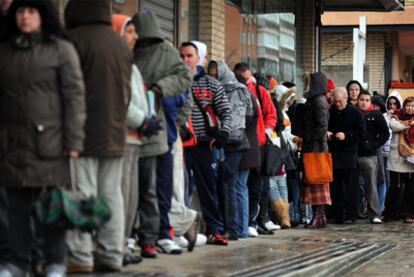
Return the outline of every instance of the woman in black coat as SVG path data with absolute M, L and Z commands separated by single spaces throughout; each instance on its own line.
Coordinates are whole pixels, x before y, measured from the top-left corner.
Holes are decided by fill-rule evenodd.
M 0 60 L 0 186 L 5 187 L 7 199 L 9 203 L 8 210 L 10 257 L 9 262 L 0 272 L 0 277 L 13 276 L 26 276 L 30 268 L 31 253 L 34 235 L 31 226 L 33 206 L 43 192 L 71 184 L 68 157 L 77 158 L 83 148 L 85 112 L 84 87 L 79 61 L 74 47 L 64 39 L 65 33 L 59 22 L 57 12 L 49 0 L 15 0 L 11 6 L 8 15 L 7 40 L 0 44 L 0 52 L 3 56 Z M 64 276 L 65 272 L 64 256 L 65 252 L 65 229 L 44 226 L 43 233 L 46 238 L 43 248 L 46 261 L 45 268 L 45 276 Z

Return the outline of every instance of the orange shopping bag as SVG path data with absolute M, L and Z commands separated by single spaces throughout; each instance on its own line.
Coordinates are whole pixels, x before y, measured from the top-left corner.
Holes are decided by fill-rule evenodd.
M 303 156 L 304 171 L 305 179 L 305 183 L 310 184 L 325 184 L 329 183 L 333 181 L 333 177 L 332 158 L 331 153 L 327 153 L 305 153 Z

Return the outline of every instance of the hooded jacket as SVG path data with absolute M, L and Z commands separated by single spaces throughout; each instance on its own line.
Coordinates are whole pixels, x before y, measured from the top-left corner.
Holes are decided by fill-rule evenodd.
M 153 13 L 150 12 L 146 13 L 138 13 L 132 19 L 137 31 L 139 38 L 134 50 L 134 62 L 138 67 L 143 77 L 147 90 L 155 86 L 160 89 L 161 93 L 158 97 L 160 98 L 177 96 L 187 91 L 190 91 L 192 78 L 189 68 L 183 63 L 177 50 L 168 42 L 164 40 L 157 20 Z M 156 108 L 157 116 L 163 120 L 163 129 L 157 135 L 150 138 L 143 138 L 141 148 L 143 157 L 154 156 L 161 155 L 168 151 L 167 129 L 167 124 L 164 113 L 164 106 L 159 102 Z M 149 40 L 153 43 L 146 45 L 144 42 Z
M 122 157 L 124 153 L 124 147 L 126 143 L 126 116 L 131 90 L 132 53 L 120 36 L 113 31 L 111 25 L 110 0 L 71 0 L 67 5 L 65 12 L 66 25 L 70 31 L 70 38 L 75 45 L 80 57 L 86 88 L 87 118 L 85 129 L 86 134 L 84 155 L 99 157 Z
M 64 155 L 64 151 L 73 150 L 82 151 L 84 139 L 85 107 L 85 90 L 78 56 L 72 44 L 55 36 L 46 41 L 42 38 L 44 34 L 42 28 L 42 34 L 21 34 L 18 38 L 12 38 L 0 44 L 1 57 L 0 62 L 0 186 L 25 187 L 49 187 L 64 186 L 70 184 L 70 173 L 68 160 Z M 14 1 L 14 9 L 21 3 Z M 41 14 L 43 21 L 49 15 Z M 27 39 L 31 43 L 21 43 Z
M 321 72 L 310 74 L 310 88 L 309 92 L 305 93 L 305 97 L 307 100 L 305 104 L 304 121 L 304 131 L 302 149 L 303 153 L 314 152 L 327 152 L 328 148 L 326 138 L 326 132 L 327 134 L 329 116 L 328 105 L 325 95 L 328 86 L 328 82 L 325 74 Z
M 259 146 L 264 146 L 267 140 L 266 135 L 266 129 L 270 129 L 274 130 L 276 126 L 277 120 L 276 110 L 273 103 L 268 91 L 262 86 L 258 85 L 254 82 L 250 82 L 246 84 L 246 85 L 249 90 L 255 97 L 258 102 L 259 113 L 257 125 L 257 133 L 259 144 Z M 259 91 L 260 95 L 257 95 Z
M 388 157 L 389 156 L 391 140 L 392 140 L 392 131 L 390 127 L 390 123 L 391 117 L 389 113 L 388 115 L 389 110 L 388 109 L 388 102 L 390 98 L 393 98 L 397 100 L 397 103 L 399 103 L 399 108 L 401 108 L 403 103 L 402 97 L 401 96 L 399 92 L 394 90 L 389 95 L 386 100 L 385 106 L 387 110 L 387 112 L 383 114 L 389 128 L 390 133 L 391 135 L 387 142 L 383 145 L 383 153 L 384 157 Z
M 225 62 L 221 61 L 217 61 L 217 65 L 218 73 L 217 78 L 219 82 L 220 82 L 224 89 L 230 104 L 232 120 L 232 125 L 231 129 L 230 136 L 235 135 L 239 136 L 241 134 L 243 135 L 243 139 L 240 145 L 235 146 L 227 145 L 226 150 L 229 151 L 240 151 L 249 149 L 249 144 L 247 138 L 245 134 L 246 124 L 246 114 L 253 114 L 250 93 L 246 86 L 238 82 L 234 74 L 230 69 Z
M 142 76 L 137 67 L 134 65 L 132 66 L 131 87 L 131 98 L 128 106 L 127 117 L 127 126 L 129 131 L 128 133 L 127 140 L 128 144 L 141 145 L 141 139 L 138 134 L 137 129 L 143 125 L 145 118 L 149 113 L 149 109 L 147 100 Z M 127 26 L 131 22 L 131 18 L 125 15 L 117 14 L 112 16 L 112 26 L 115 32 L 117 32 L 122 37 Z

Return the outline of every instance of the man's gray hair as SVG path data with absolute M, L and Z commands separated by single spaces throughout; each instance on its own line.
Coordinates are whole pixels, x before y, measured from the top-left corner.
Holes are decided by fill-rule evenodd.
M 338 94 L 338 93 L 343 95 L 346 100 L 348 97 L 348 93 L 345 87 L 338 87 L 336 88 L 335 89 L 333 93 L 333 95 Z

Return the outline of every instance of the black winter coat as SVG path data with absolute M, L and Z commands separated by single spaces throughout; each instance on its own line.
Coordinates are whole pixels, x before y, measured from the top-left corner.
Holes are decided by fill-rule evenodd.
M 310 153 L 327 152 L 328 150 L 326 136 L 328 125 L 329 116 L 328 105 L 325 95 L 327 88 L 327 81 L 326 76 L 321 72 L 311 74 L 310 91 L 305 94 L 307 101 L 305 104 L 304 131 L 302 149 L 302 153 Z
M 375 110 L 364 115 L 365 124 L 366 128 L 366 134 L 364 138 L 360 141 L 359 150 L 359 156 L 377 156 L 377 151 L 380 147 L 386 143 L 390 135 L 388 126 L 384 117 L 380 111 Z
M 338 110 L 334 105 L 330 110 L 330 116 L 328 130 L 333 133 L 333 139 L 329 144 L 333 159 L 333 167 L 338 169 L 355 168 L 357 167 L 358 153 L 358 146 L 360 141 L 365 135 L 365 123 L 362 114 L 356 109 L 349 104 L 348 104 L 344 110 Z M 335 133 L 343 132 L 345 135 L 345 141 L 340 141 L 335 139 Z
M 68 160 L 64 156 L 64 150 L 83 150 L 85 111 L 85 96 L 83 79 L 77 54 L 73 46 L 69 42 L 58 39 L 43 41 L 40 35 L 30 36 L 21 35 L 18 39 L 5 42 L 0 45 L 1 58 L 0 63 L 0 185 L 23 187 L 50 187 L 66 185 L 70 183 L 70 178 Z

